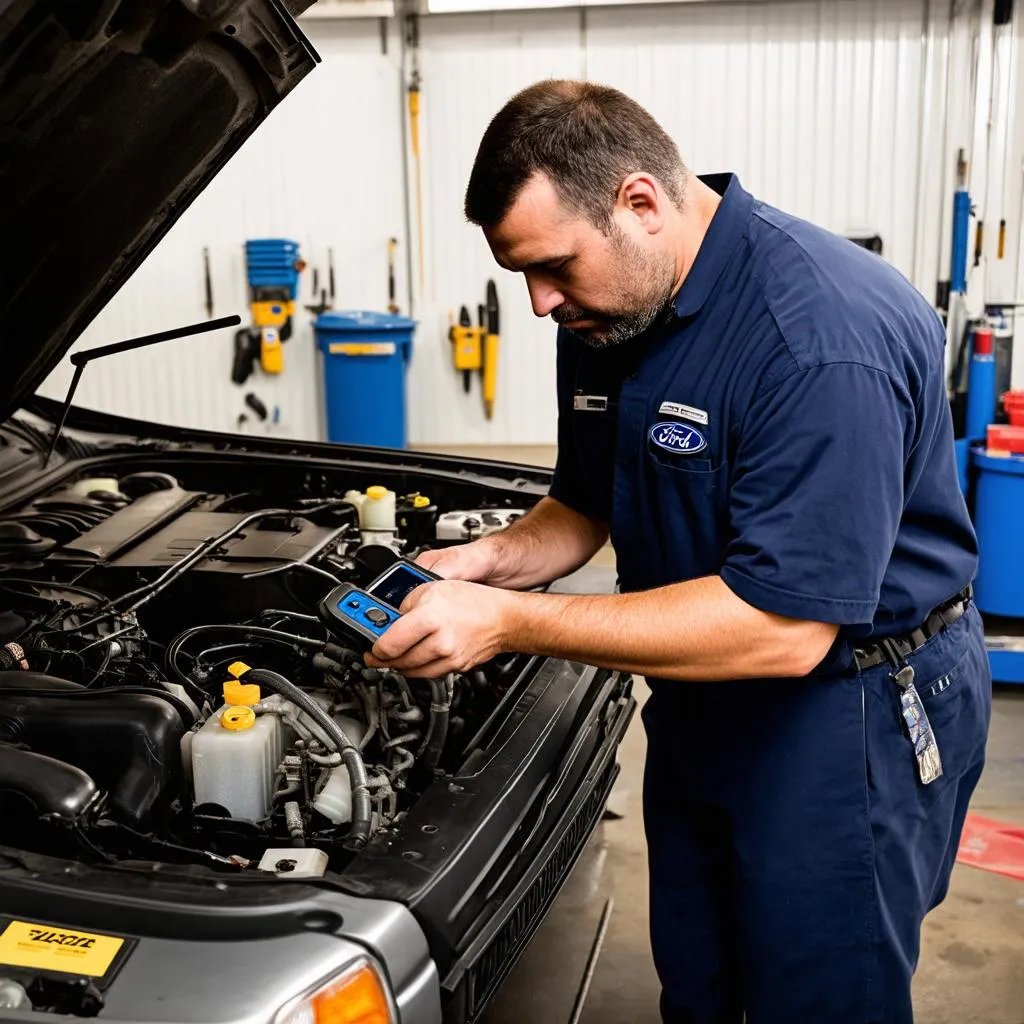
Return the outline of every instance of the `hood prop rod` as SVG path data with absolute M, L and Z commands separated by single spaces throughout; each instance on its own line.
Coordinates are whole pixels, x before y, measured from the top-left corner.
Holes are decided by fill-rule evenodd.
M 70 362 L 75 368 L 72 380 L 61 410 L 43 465 L 45 470 L 54 452 L 86 365 L 90 362 L 100 358 L 157 344 L 239 325 L 242 319 L 238 314 L 226 317 L 185 326 L 166 331 L 73 353 L 70 357 Z

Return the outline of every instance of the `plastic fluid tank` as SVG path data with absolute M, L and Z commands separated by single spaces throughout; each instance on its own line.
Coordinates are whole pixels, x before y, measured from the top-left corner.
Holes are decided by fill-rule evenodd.
M 985 449 L 978 447 L 971 452 L 977 471 L 975 494 L 974 522 L 979 544 L 979 567 L 974 586 L 976 603 L 981 611 L 993 615 L 1024 618 L 1024 531 L 1020 528 L 1024 511 L 1024 456 L 995 457 L 985 454 Z
M 360 514 L 360 524 L 363 529 L 395 531 L 396 527 L 396 493 L 382 486 L 371 486 L 367 490 Z
M 277 717 L 269 714 L 257 716 L 250 705 L 225 705 L 217 710 L 193 736 L 191 744 L 192 773 L 196 804 L 212 803 L 222 807 L 233 817 L 253 821 L 261 821 L 268 817 L 272 809 L 276 770 L 280 761 L 282 747 L 281 724 Z
M 353 807 L 351 781 L 347 767 L 342 765 L 332 769 L 325 784 L 321 789 L 313 803 L 313 808 L 335 824 L 340 825 L 351 821 Z M 358 746 L 366 732 L 366 726 L 357 720 L 339 714 L 335 719 L 349 739 Z

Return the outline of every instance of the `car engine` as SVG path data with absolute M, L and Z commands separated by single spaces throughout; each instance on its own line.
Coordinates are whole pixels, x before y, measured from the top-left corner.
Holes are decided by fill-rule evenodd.
M 363 586 L 399 557 L 507 527 L 524 509 L 440 507 L 424 494 L 397 494 L 380 485 L 343 492 L 305 480 L 287 501 L 271 500 L 259 489 L 219 494 L 164 471 L 84 476 L 0 516 L 0 845 L 97 861 L 198 864 L 221 870 L 340 870 L 368 843 L 398 831 L 408 810 L 434 779 L 460 766 L 469 742 L 494 713 L 524 659 L 514 655 L 444 679 L 423 681 L 370 667 L 314 614 L 323 595 L 343 582 Z

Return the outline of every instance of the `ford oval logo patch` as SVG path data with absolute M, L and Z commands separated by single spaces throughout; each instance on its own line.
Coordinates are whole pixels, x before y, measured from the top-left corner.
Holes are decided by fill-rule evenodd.
M 703 434 L 694 427 L 676 422 L 660 422 L 651 427 L 648 438 L 656 445 L 665 450 L 676 454 L 689 455 L 697 453 L 707 448 L 707 441 Z

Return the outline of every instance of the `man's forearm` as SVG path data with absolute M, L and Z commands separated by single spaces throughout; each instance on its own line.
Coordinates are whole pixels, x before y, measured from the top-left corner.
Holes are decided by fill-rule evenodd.
M 559 578 L 575 570 L 587 562 L 608 539 L 608 526 L 586 517 L 553 498 L 545 497 L 533 510 L 506 530 L 478 542 L 493 546 L 496 569 L 488 578 L 488 584 L 508 589 L 527 589 Z
M 650 676 L 683 680 L 727 680 L 745 678 L 803 676 L 812 670 L 828 652 L 837 632 L 835 625 L 786 619 L 754 608 L 735 595 L 717 575 L 640 593 L 590 596 L 533 594 L 515 595 L 507 608 L 507 649 L 577 660 Z

